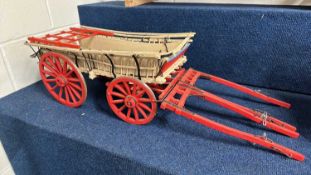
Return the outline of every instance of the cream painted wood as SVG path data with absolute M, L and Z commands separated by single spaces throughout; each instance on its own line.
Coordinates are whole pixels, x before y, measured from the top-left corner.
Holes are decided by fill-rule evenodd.
M 55 46 L 38 43 L 25 43 L 29 45 L 42 48 L 46 53 L 49 50 L 60 53 L 69 57 L 72 61 L 76 63 L 81 72 L 89 73 L 89 77 L 92 79 L 98 76 L 103 76 L 113 78 L 124 76 L 139 78 L 146 83 L 156 83 L 160 84 L 165 83 L 165 78 L 169 76 L 169 74 L 183 65 L 186 61 L 186 57 L 181 58 L 167 70 L 161 74 L 159 74 L 162 65 L 167 62 L 169 58 L 173 57 L 189 43 L 191 43 L 195 33 L 191 32 L 187 33 L 148 33 L 126 32 L 115 31 L 96 28 L 97 30 L 106 31 L 110 31 L 114 33 L 114 37 L 98 35 L 89 38 L 80 40 L 78 44 L 80 44 L 80 48 L 78 49 Z M 139 71 L 134 57 L 136 57 L 139 67 Z M 83 26 L 83 28 L 91 29 L 91 28 Z M 112 61 L 113 65 L 109 62 Z
M 147 3 L 152 2 L 152 0 L 125 0 L 125 6 L 127 7 L 131 7 L 141 5 Z

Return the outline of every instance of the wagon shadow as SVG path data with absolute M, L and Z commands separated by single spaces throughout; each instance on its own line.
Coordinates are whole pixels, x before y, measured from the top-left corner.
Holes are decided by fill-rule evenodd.
M 252 102 L 256 104 L 265 105 L 276 106 L 278 106 L 273 104 L 265 102 L 255 97 L 252 97 L 252 96 L 229 87 L 213 82 L 204 79 L 200 79 L 196 82 L 196 86 L 201 89 L 226 99 L 226 97 L 229 98 L 240 99 L 240 100 Z M 260 88 L 256 87 L 248 87 L 248 85 L 242 85 L 254 90 L 258 90 L 258 92 L 262 93 L 268 96 L 272 96 L 267 92 L 263 91 L 262 92 Z
M 35 85 L 32 85 L 36 87 L 36 91 L 42 94 L 49 99 L 54 100 L 54 98 L 53 98 L 45 87 L 42 81 L 40 79 L 40 81 L 34 84 Z
M 167 130 L 183 135 L 185 135 L 205 140 L 209 142 L 216 142 L 228 145 L 234 145 L 239 147 L 250 148 L 256 150 L 260 150 L 271 153 L 275 155 L 279 155 L 279 154 L 271 150 L 269 150 L 259 146 L 255 146 L 250 143 L 224 135 L 219 135 L 217 134 L 216 136 L 209 134 L 209 131 L 204 131 L 198 127 L 199 128 L 194 128 L 190 126 L 189 127 L 185 126 L 185 122 L 173 121 L 169 121 L 168 117 L 176 117 L 176 114 L 169 116 L 169 111 L 165 111 L 161 110 L 155 121 L 154 120 L 151 124 L 157 127 L 166 129 Z M 191 122 L 189 119 L 187 122 Z M 213 130 L 212 132 L 218 132 Z
M 110 81 L 111 81 L 111 79 L 103 77 L 99 77 L 93 80 L 89 79 L 86 74 L 85 76 L 84 74 L 87 84 L 89 90 L 88 94 L 91 98 L 89 99 L 93 101 L 90 103 L 95 105 L 94 106 L 95 110 L 101 113 L 106 114 L 105 116 L 108 116 L 114 119 L 120 120 L 113 114 L 106 100 L 106 88 L 107 90 L 106 83 Z

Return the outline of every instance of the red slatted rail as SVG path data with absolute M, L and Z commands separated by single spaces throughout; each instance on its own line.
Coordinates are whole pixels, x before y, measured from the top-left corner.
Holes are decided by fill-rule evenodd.
M 79 49 L 80 47 L 79 41 L 83 39 L 92 37 L 97 35 L 101 35 L 109 37 L 115 36 L 113 32 L 95 29 L 73 27 L 69 29 L 71 30 L 65 31 L 61 31 L 57 33 L 53 34 L 48 34 L 42 37 L 29 37 L 28 39 L 30 43 L 35 43 L 47 45 L 62 47 L 70 48 Z

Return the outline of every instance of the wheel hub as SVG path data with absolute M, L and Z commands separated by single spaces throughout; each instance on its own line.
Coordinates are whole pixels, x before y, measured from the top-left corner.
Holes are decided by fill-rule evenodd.
M 127 107 L 130 108 L 134 108 L 136 106 L 137 102 L 136 98 L 133 96 L 130 95 L 126 97 L 124 102 Z
M 60 75 L 56 77 L 56 84 L 61 87 L 62 87 L 66 86 L 67 82 L 67 79 L 62 75 Z

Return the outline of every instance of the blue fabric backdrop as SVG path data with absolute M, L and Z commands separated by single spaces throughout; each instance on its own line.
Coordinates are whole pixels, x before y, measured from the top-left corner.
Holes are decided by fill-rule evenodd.
M 124 8 L 123 2 L 108 2 L 79 6 L 80 22 L 83 25 L 118 30 L 141 32 L 179 32 L 192 31 L 197 33 L 193 44 L 190 48 L 188 53 L 189 61 L 187 65 L 209 73 L 218 75 L 240 83 L 270 88 L 311 94 L 311 54 L 310 49 L 311 41 L 310 37 L 311 31 L 311 15 L 310 8 L 255 6 L 227 5 L 185 4 L 153 4 L 141 6 L 133 8 Z

